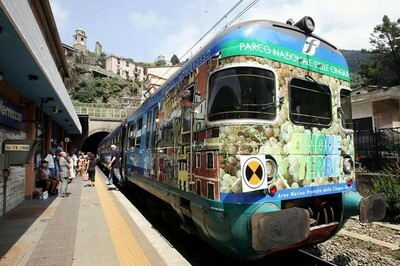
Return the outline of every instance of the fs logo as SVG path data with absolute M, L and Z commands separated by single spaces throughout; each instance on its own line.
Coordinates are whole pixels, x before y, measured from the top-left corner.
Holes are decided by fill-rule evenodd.
M 308 55 L 312 55 L 311 56 L 315 55 L 316 50 L 319 46 L 320 44 L 320 40 L 316 39 L 312 37 L 308 37 L 306 40 L 305 44 L 304 44 L 302 52 Z

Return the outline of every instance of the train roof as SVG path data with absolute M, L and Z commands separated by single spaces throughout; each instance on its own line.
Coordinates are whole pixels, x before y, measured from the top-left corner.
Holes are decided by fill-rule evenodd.
M 140 110 L 145 110 L 161 101 L 166 93 L 198 67 L 211 58 L 216 56 L 227 57 L 237 55 L 252 55 L 270 58 L 279 61 L 305 68 L 310 68 L 314 71 L 320 72 L 329 75 L 348 81 L 349 79 L 349 73 L 347 63 L 340 51 L 335 46 L 316 35 L 305 31 L 296 26 L 279 22 L 267 20 L 253 20 L 236 24 L 226 29 L 213 39 L 178 70 L 154 93 L 140 106 L 128 120 L 128 122 L 134 120 L 139 116 L 143 114 Z M 306 56 L 304 52 L 306 45 L 309 45 L 309 51 Z M 300 58 L 304 61 L 301 64 L 292 58 Z M 318 49 L 312 47 L 318 45 Z

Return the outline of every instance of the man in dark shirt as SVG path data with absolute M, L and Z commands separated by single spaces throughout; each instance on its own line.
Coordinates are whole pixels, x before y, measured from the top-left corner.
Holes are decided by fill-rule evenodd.
M 111 145 L 111 152 L 112 152 L 111 156 L 111 160 L 108 166 L 110 170 L 110 172 L 107 185 L 113 186 L 113 178 L 115 177 L 120 185 L 121 183 L 121 177 L 119 167 L 120 169 L 121 154 L 117 149 L 116 145 Z

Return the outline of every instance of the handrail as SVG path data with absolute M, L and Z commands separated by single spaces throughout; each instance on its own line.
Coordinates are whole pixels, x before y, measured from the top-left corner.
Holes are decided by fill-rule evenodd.
M 130 109 L 130 108 L 121 109 L 109 108 L 93 107 L 83 106 L 74 106 L 75 110 L 78 115 L 87 115 L 92 118 L 107 119 L 124 120 L 128 115 L 131 110 Z

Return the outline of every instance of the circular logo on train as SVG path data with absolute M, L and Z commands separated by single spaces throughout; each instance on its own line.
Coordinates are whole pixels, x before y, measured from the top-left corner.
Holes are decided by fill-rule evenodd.
M 243 179 L 246 185 L 251 189 L 256 189 L 261 188 L 265 180 L 264 179 L 265 169 L 265 165 L 261 159 L 257 157 L 250 157 L 245 161 L 242 170 L 243 168 Z

